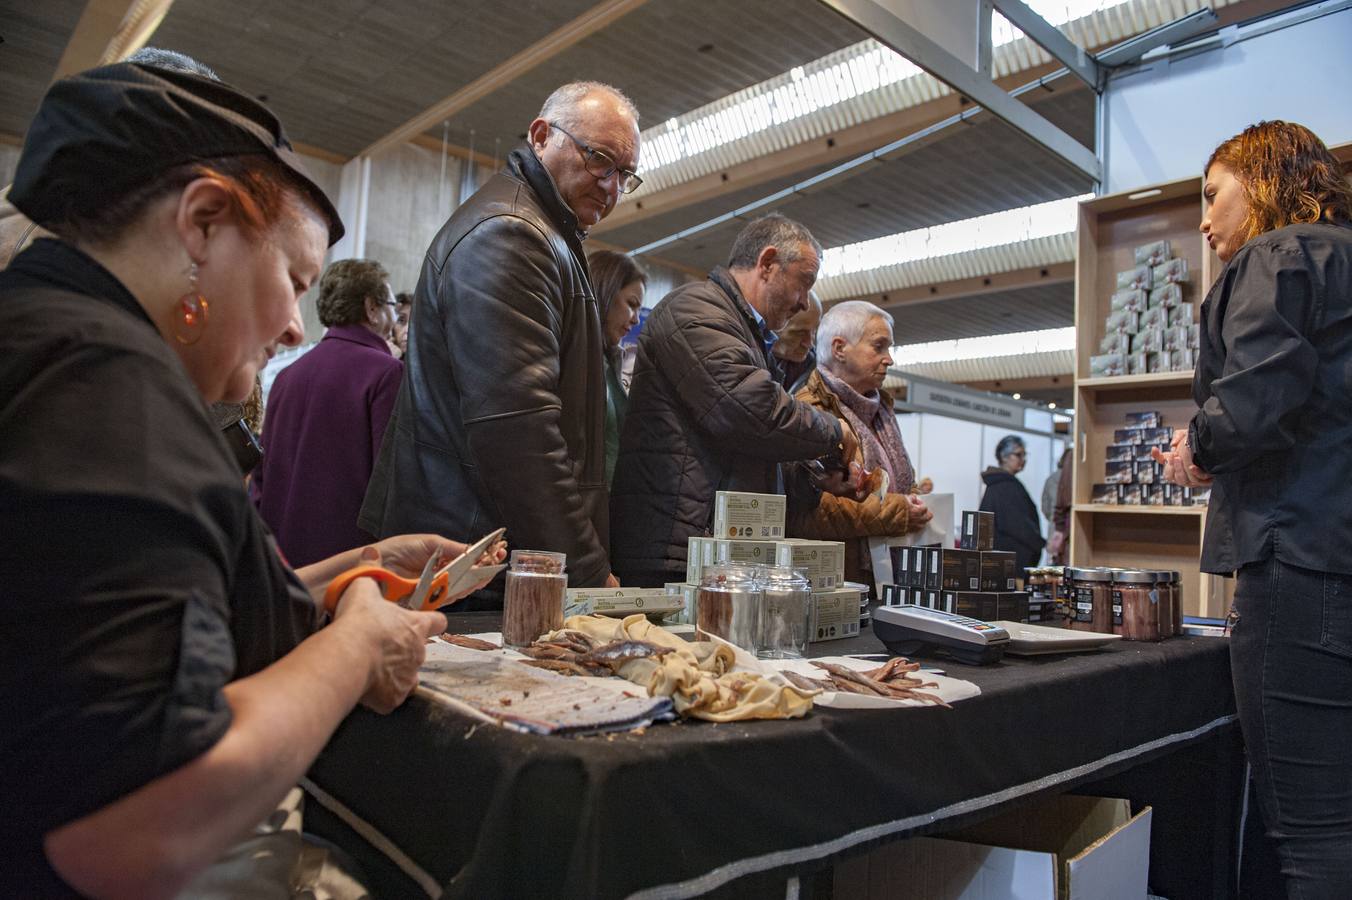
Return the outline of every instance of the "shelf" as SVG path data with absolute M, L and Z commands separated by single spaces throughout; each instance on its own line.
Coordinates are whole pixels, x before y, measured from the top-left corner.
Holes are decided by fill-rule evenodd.
M 1205 514 L 1207 506 L 1158 506 L 1095 504 L 1074 504 L 1072 508 L 1074 512 L 1112 513 L 1116 514 L 1121 513 L 1132 515 L 1157 515 L 1190 516 L 1199 517 Z
M 1191 386 L 1194 379 L 1194 372 L 1189 370 L 1176 372 L 1164 372 L 1141 375 L 1114 376 L 1076 379 L 1076 386 L 1090 390 L 1105 391 L 1146 387 L 1160 387 Z

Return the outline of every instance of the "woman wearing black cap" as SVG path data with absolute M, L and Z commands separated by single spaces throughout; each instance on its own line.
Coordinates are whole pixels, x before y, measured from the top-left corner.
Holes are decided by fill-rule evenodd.
M 310 764 L 341 719 L 359 701 L 384 712 L 400 704 L 413 688 L 426 637 L 445 629 L 443 615 L 409 612 L 382 600 L 372 580 L 354 581 L 324 629 L 313 598 L 333 576 L 362 559 L 415 575 L 429 556 L 459 553 L 464 545 L 428 535 L 393 538 L 294 572 L 283 562 L 243 491 L 238 469 L 207 414 L 206 402 L 243 399 L 274 350 L 301 342 L 297 301 L 321 271 L 325 248 L 343 233 L 331 204 L 298 167 L 278 123 L 265 108 L 223 84 L 191 75 L 117 64 L 55 83 L 30 128 L 9 199 L 26 215 L 60 238 L 35 241 L 0 278 L 0 519 L 8 525 L 0 562 L 0 710 L 0 792 L 6 812 L 0 819 L 0 895 L 172 895 L 268 813 Z

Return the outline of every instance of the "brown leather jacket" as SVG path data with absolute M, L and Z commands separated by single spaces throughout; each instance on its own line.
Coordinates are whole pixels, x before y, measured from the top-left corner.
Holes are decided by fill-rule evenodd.
M 872 585 L 872 571 L 867 539 L 871 536 L 901 535 L 909 532 L 909 502 L 906 494 L 890 493 L 882 500 L 872 495 L 861 502 L 823 492 L 817 508 L 809 512 L 791 509 L 787 526 L 788 533 L 795 537 L 843 541 L 845 545 L 845 576 L 848 580 Z M 844 417 L 838 399 L 815 369 L 797 393 L 795 398 L 838 417 Z M 893 400 L 886 391 L 879 391 L 885 408 L 892 408 Z M 862 448 L 856 451 L 855 460 L 863 464 Z

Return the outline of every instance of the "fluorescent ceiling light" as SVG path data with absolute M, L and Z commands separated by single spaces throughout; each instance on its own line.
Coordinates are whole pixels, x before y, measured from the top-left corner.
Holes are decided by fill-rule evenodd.
M 1020 242 L 1075 231 L 1078 204 L 1094 195 L 1087 194 L 905 232 L 824 250 L 819 278 L 824 282 L 831 278 L 914 261 Z
M 1068 327 L 962 339 L 895 346 L 891 351 L 895 366 L 903 369 L 913 365 L 1068 350 L 1075 348 L 1075 328 Z
M 727 103 L 731 95 L 648 129 L 642 133 L 643 175 L 647 176 L 664 167 L 837 104 L 924 73 L 918 67 L 889 48 L 869 39 L 739 92 L 747 96 L 735 103 Z M 1128 0 L 1027 0 L 1029 6 L 1055 27 L 1132 1 Z M 1025 36 L 1006 19 L 995 11 L 992 15 L 992 46 L 999 47 Z

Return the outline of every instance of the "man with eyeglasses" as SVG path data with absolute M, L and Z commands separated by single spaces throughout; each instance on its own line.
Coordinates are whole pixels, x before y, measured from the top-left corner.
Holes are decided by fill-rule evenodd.
M 477 535 L 504 525 L 512 547 L 565 553 L 571 586 L 615 585 L 608 558 L 608 504 L 604 460 L 605 386 L 601 326 L 582 245 L 585 234 L 613 210 L 621 195 L 639 187 L 639 113 L 619 90 L 596 82 L 576 82 L 554 90 L 528 129 L 527 144 L 512 151 L 505 167 L 453 213 L 429 247 L 416 290 L 401 392 L 361 512 L 360 525 L 378 536 L 402 533 L 415 525 L 418 532 Z M 501 581 L 461 605 L 469 609 L 501 605 Z
M 1045 544 L 1036 506 L 1023 483 L 1016 476 L 1025 468 L 1027 452 L 1024 442 L 1019 436 L 1011 434 L 1000 439 L 994 451 L 998 466 L 989 468 L 981 474 L 985 489 L 979 509 L 995 513 L 994 549 L 1002 551 L 1013 551 L 1016 555 L 1016 572 L 1023 578 L 1025 569 L 1038 564 Z

